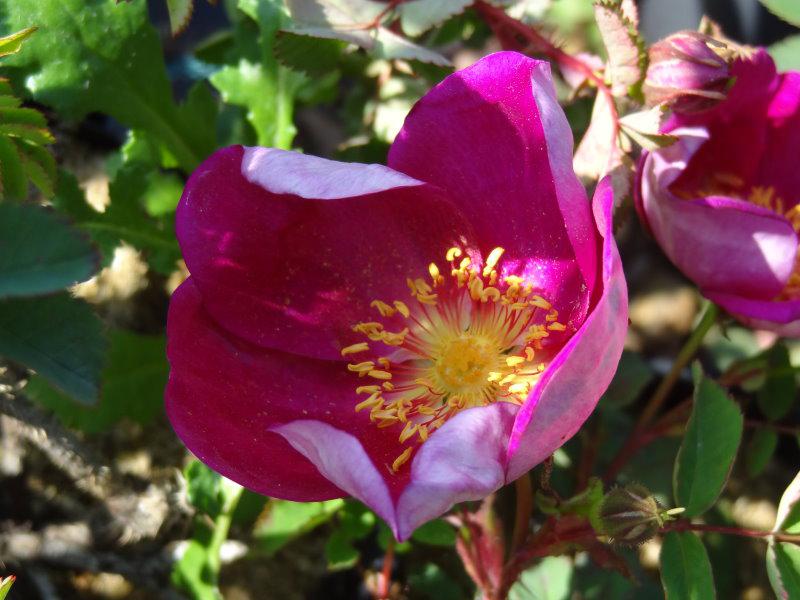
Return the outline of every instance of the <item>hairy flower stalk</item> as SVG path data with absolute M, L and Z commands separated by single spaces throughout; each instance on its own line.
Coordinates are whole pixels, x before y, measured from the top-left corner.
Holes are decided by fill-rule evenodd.
M 166 392 L 168 415 L 178 435 L 201 460 L 230 479 L 263 494 L 300 502 L 352 495 L 369 505 L 404 540 L 421 524 L 463 500 L 480 499 L 531 469 L 572 436 L 589 415 L 616 370 L 627 326 L 627 298 L 621 266 L 611 231 L 612 188 L 607 180 L 599 183 L 592 207 L 572 170 L 572 133 L 557 102 L 548 64 L 510 52 L 494 54 L 442 81 L 413 108 L 389 153 L 389 166 L 342 163 L 275 149 L 231 147 L 216 152 L 191 176 L 177 211 L 178 239 L 191 276 L 172 296 L 168 326 L 170 381 Z

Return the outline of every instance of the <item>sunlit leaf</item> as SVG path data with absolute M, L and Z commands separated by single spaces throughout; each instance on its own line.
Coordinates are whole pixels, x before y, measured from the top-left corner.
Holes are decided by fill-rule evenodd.
M 760 0 L 763 5 L 774 14 L 785 21 L 794 25 L 800 27 L 800 4 L 795 0 Z
M 743 417 L 738 406 L 717 383 L 705 377 L 699 367 L 695 367 L 695 386 L 693 410 L 675 463 L 674 480 L 675 505 L 685 507 L 687 517 L 699 516 L 713 505 L 726 483 L 740 443 L 743 427 Z
M 595 17 L 608 55 L 607 76 L 611 84 L 612 93 L 616 96 L 638 96 L 646 72 L 647 56 L 644 40 L 638 32 L 636 24 L 625 14 L 629 6 L 621 0 L 599 0 L 595 5 Z

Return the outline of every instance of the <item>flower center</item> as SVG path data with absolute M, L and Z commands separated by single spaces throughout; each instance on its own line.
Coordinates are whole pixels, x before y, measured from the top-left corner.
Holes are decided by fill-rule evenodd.
M 499 352 L 498 346 L 484 337 L 466 334 L 445 343 L 435 363 L 435 372 L 441 384 L 449 393 L 459 395 L 472 395 L 482 392 L 487 384 L 489 373 L 497 368 L 497 363 Z
M 521 277 L 514 275 L 500 276 L 496 268 L 503 253 L 503 248 L 495 248 L 487 257 L 482 269 L 471 264 L 460 248 L 452 248 L 445 254 L 450 266 L 449 277 L 444 276 L 435 262 L 429 265 L 429 278 L 407 279 L 413 302 L 376 300 L 371 303 L 379 314 L 378 320 L 358 323 L 352 328 L 368 340 L 343 348 L 342 356 L 369 354 L 369 358 L 348 364 L 347 369 L 369 381 L 355 390 L 367 398 L 356 404 L 355 411 L 370 410 L 370 420 L 379 428 L 398 427 L 400 443 L 424 442 L 437 429 L 463 409 L 484 406 L 497 402 L 523 403 L 546 365 L 536 355 L 550 340 L 551 334 L 565 331 L 566 327 L 558 321 L 558 312 Z M 410 458 L 413 448 L 409 445 L 391 466 L 396 472 Z

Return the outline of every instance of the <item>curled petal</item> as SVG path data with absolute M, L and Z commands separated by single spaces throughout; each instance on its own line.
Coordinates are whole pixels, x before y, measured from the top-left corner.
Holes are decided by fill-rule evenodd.
M 594 212 L 598 230 L 603 233 L 602 268 L 603 291 L 598 301 L 579 330 L 567 343 L 549 365 L 529 397 L 516 416 L 508 447 L 509 462 L 507 468 L 506 480 L 511 481 L 517 478 L 551 454 L 576 432 L 591 413 L 600 397 L 610 383 L 619 362 L 627 329 L 627 291 L 622 266 L 613 236 L 612 219 L 613 197 L 610 181 L 607 177 L 599 183 L 594 198 Z
M 382 166 L 341 163 L 274 149 L 231 147 L 216 152 L 195 171 L 186 187 L 177 212 L 177 233 L 185 261 L 210 315 L 231 332 L 258 345 L 319 358 L 340 359 L 340 349 L 358 340 L 350 327 L 373 316 L 372 301 L 407 298 L 406 277 L 426 275 L 428 264 L 454 245 L 466 246 L 472 229 L 438 189 Z
M 556 98 L 548 64 L 510 51 L 489 55 L 469 68 L 449 76 L 415 105 L 389 152 L 390 167 L 445 189 L 474 226 L 482 247 L 505 247 L 507 263 L 541 287 L 575 328 L 585 316 L 595 283 L 597 268 L 596 236 L 584 190 L 572 170 L 572 133 Z
M 771 299 L 783 289 L 791 273 L 797 248 L 797 237 L 790 223 L 780 215 L 740 199 L 715 196 L 685 200 L 673 194 L 670 187 L 700 146 L 701 136 L 691 130 L 679 130 L 682 134 L 680 141 L 669 148 L 647 155 L 643 163 L 641 179 L 641 205 L 649 226 L 661 246 L 672 261 L 705 292 L 721 291 L 751 298 Z

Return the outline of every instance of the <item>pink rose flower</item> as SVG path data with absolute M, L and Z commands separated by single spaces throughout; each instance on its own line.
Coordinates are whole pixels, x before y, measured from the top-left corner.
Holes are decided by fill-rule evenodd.
M 674 145 L 645 155 L 640 164 L 638 210 L 668 257 L 698 286 L 704 295 L 750 326 L 771 330 L 785 336 L 800 336 L 800 263 L 797 256 L 800 225 L 800 170 L 797 163 L 800 152 L 800 72 L 776 73 L 774 62 L 762 49 L 750 59 L 739 59 L 732 67 L 737 81 L 726 100 L 710 111 L 695 115 L 675 115 L 664 129 L 680 138 Z
M 261 494 L 297 501 L 316 501 L 351 495 L 367 504 L 390 525 L 398 539 L 406 539 L 415 528 L 461 501 L 479 499 L 527 472 L 572 436 L 590 414 L 616 369 L 627 327 L 627 298 L 623 274 L 611 229 L 612 192 L 606 181 L 599 186 L 592 209 L 571 167 L 572 134 L 556 98 L 548 64 L 513 53 L 497 53 L 442 81 L 413 108 L 390 152 L 389 166 L 342 163 L 275 149 L 231 147 L 216 152 L 191 176 L 177 211 L 177 235 L 191 276 L 172 297 L 168 326 L 170 378 L 166 393 L 167 411 L 176 432 L 194 454 L 223 475 Z

